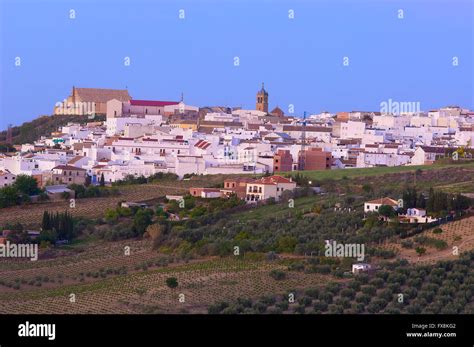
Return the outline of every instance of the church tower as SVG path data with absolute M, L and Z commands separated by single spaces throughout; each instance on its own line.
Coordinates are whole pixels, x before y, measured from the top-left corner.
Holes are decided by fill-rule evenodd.
M 262 87 L 260 91 L 257 92 L 256 109 L 260 111 L 262 111 L 268 113 L 268 94 L 265 90 L 264 88 L 264 84 L 262 82 Z

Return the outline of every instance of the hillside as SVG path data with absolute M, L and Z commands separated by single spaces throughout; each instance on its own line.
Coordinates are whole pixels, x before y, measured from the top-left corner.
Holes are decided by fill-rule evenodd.
M 82 116 L 72 115 L 55 115 L 53 116 L 43 115 L 31 121 L 23 123 L 22 125 L 12 127 L 12 136 L 13 144 L 31 143 L 43 136 L 47 136 L 51 134 L 51 132 L 55 131 L 60 127 L 65 125 L 70 122 L 86 123 L 91 121 L 86 115 Z M 7 131 L 5 130 L 0 132 L 0 146 L 6 144 Z M 105 117 L 96 115 L 93 121 L 101 121 L 105 120 Z
M 285 172 L 284 175 L 288 176 L 290 175 L 294 177 L 298 174 L 305 176 L 308 180 L 324 180 L 328 179 L 337 180 L 352 178 L 381 176 L 402 173 L 407 173 L 413 175 L 416 171 L 418 175 L 422 171 L 434 171 L 451 167 L 470 169 L 474 167 L 474 161 L 470 160 L 460 161 L 451 161 L 440 161 L 433 165 L 409 165 L 405 166 L 383 167 L 359 168 L 350 168 L 342 170 L 314 170 Z

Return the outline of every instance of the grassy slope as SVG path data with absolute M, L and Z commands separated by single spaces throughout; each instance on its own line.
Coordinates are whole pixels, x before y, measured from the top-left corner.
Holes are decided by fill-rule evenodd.
M 469 163 L 459 164 L 444 164 L 426 165 L 408 166 L 386 167 L 364 168 L 355 168 L 335 170 L 302 171 L 296 171 L 285 173 L 293 176 L 299 173 L 307 177 L 312 180 L 316 180 L 333 179 L 337 180 L 345 178 L 376 176 L 402 172 L 413 172 L 419 169 L 422 170 L 437 170 L 450 167 L 459 167 L 474 168 L 474 161 Z

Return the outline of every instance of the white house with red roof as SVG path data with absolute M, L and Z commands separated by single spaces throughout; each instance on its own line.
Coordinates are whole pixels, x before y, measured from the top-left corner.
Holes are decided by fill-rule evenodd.
M 385 205 L 391 206 L 394 210 L 397 210 L 399 206 L 398 201 L 395 200 L 388 197 L 384 197 L 382 198 L 381 198 L 365 202 L 364 205 L 364 212 L 378 212 L 380 206 Z
M 296 187 L 296 182 L 293 182 L 291 178 L 287 178 L 276 175 L 267 177 L 263 177 L 260 179 L 253 182 L 247 183 L 246 192 L 246 196 L 245 200 L 249 203 L 255 203 L 272 198 L 278 201 L 284 191 L 293 191 Z

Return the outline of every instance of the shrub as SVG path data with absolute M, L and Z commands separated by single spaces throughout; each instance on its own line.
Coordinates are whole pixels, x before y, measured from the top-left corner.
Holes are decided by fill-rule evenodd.
M 426 249 L 423 247 L 416 247 L 416 249 L 415 249 L 418 255 L 421 256 L 426 253 Z
M 369 295 L 362 293 L 358 293 L 355 298 L 355 301 L 358 303 L 362 303 L 366 305 L 370 302 L 371 298 Z
M 355 297 L 355 291 L 353 289 L 347 288 L 345 288 L 341 290 L 340 294 L 343 298 L 344 297 L 352 299 Z
M 327 310 L 328 306 L 328 304 L 323 301 L 317 300 L 314 303 L 313 307 L 315 312 L 325 312 Z
M 237 301 L 237 303 L 245 308 L 248 308 L 252 306 L 252 300 L 247 298 L 238 298 Z
M 332 314 L 342 314 L 344 312 L 344 308 L 342 306 L 333 304 L 330 304 L 328 307 L 328 312 Z
M 289 306 L 289 303 L 287 301 L 284 301 L 277 303 L 276 306 L 277 307 L 283 311 L 284 311 L 288 310 Z
M 316 288 L 308 288 L 305 292 L 306 295 L 312 298 L 317 298 L 319 295 L 319 290 Z
M 312 298 L 307 296 L 305 296 L 303 297 L 298 300 L 299 304 L 303 306 L 303 307 L 307 307 L 307 306 L 311 305 L 312 301 Z
M 267 305 L 265 305 L 265 304 L 261 302 L 258 302 L 254 304 L 253 308 L 256 312 L 261 313 L 265 313 L 265 312 L 267 309 Z
M 170 277 L 166 279 L 166 285 L 170 288 L 176 288 L 178 286 L 178 282 L 176 278 L 174 277 Z
M 285 272 L 282 271 L 277 269 L 273 269 L 275 270 L 271 270 L 269 276 L 276 280 L 282 280 L 286 278 L 286 276 Z
M 288 266 L 288 270 L 291 271 L 304 271 L 305 267 L 303 263 L 297 262 L 299 263 L 293 263 Z
M 372 285 L 364 285 L 361 289 L 361 290 L 364 294 L 371 295 L 371 296 L 375 295 L 376 291 L 376 287 Z
M 211 314 L 217 314 L 221 313 L 224 309 L 228 307 L 230 305 L 226 302 L 218 302 L 218 303 L 211 305 L 208 308 L 208 313 Z
M 276 300 L 273 296 L 264 296 L 260 298 L 260 302 L 261 302 L 269 306 L 275 304 Z
M 333 295 L 331 293 L 327 292 L 322 292 L 324 293 L 320 293 L 319 298 L 319 300 L 328 304 L 331 304 L 333 300 Z

